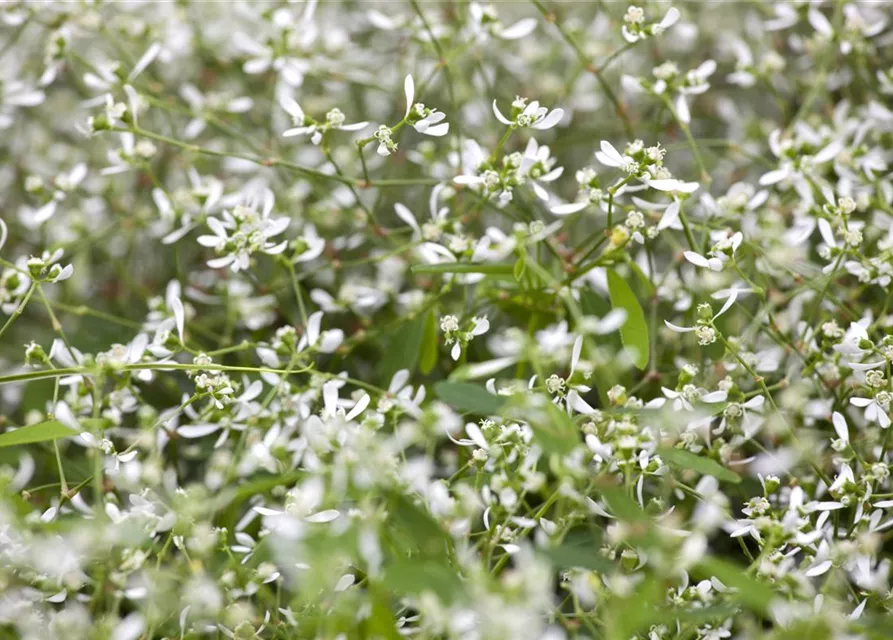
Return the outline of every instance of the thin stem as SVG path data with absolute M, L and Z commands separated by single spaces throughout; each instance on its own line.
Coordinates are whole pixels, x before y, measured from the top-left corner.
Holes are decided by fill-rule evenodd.
M 36 282 L 32 282 L 21 302 L 13 311 L 11 315 L 0 329 L 0 338 L 13 323 L 23 312 L 26 306 L 38 285 Z
M 538 0 L 531 0 L 546 20 L 554 25 L 564 40 L 573 50 L 580 62 L 586 70 L 594 75 L 600 87 L 613 106 L 616 113 L 621 119 L 625 134 L 630 139 L 634 138 L 632 125 L 628 114 L 603 76 L 604 67 L 623 51 L 622 50 L 615 52 L 607 59 L 605 64 L 600 67 L 594 64 L 586 53 L 573 37 L 558 21 L 556 16 L 551 12 Z
M 698 168 L 701 180 L 708 183 L 712 180 L 707 170 L 698 146 L 690 131 L 689 125 L 680 118 L 668 96 L 664 95 L 662 97 L 665 106 L 671 114 L 685 137 Z

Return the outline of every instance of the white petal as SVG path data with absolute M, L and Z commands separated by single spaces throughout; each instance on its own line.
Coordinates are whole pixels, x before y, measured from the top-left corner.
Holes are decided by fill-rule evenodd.
M 552 207 L 550 211 L 555 215 L 561 216 L 573 214 L 586 208 L 590 204 L 583 200 L 582 202 L 578 202 L 559 205 Z
M 345 416 L 345 420 L 349 422 L 361 414 L 369 405 L 371 399 L 368 393 L 364 393 L 362 397 L 356 403 L 349 413 Z
M 564 109 L 558 108 L 552 111 L 544 118 L 537 123 L 533 125 L 533 128 L 539 130 L 546 130 L 554 127 L 560 122 L 564 115 Z
M 847 423 L 843 415 L 835 411 L 832 415 L 832 423 L 839 438 L 845 442 L 849 442 L 849 436 Z
M 662 230 L 672 226 L 678 219 L 680 214 L 681 206 L 679 201 L 674 200 L 667 208 L 664 212 L 657 226 L 657 230 Z
M 153 62 L 161 50 L 161 45 L 156 42 L 151 45 L 141 57 L 134 66 L 131 72 L 128 76 L 129 81 L 133 80 Z
M 666 320 L 665 321 L 665 325 L 670 329 L 676 332 L 685 333 L 695 331 L 695 327 L 683 327 L 675 325 Z
M 474 444 L 483 449 L 488 449 L 488 444 L 477 424 L 473 423 L 468 423 L 465 428 L 467 434 Z
M 405 116 L 408 116 L 414 104 L 414 92 L 415 90 L 413 76 L 409 74 L 405 77 L 404 84 L 404 90 L 406 102 L 406 109 Z
M 587 503 L 589 510 L 597 515 L 611 519 L 615 517 L 606 511 L 605 511 L 603 507 L 593 500 L 587 496 Z
M 204 424 L 202 425 L 190 425 L 179 427 L 176 431 L 179 436 L 188 439 L 200 438 L 220 430 L 220 425 L 214 424 Z
M 325 523 L 330 522 L 336 519 L 340 516 L 340 512 L 333 509 L 331 510 L 326 510 L 307 516 L 304 520 L 311 523 Z
M 777 169 L 763 174 L 759 180 L 759 183 L 764 186 L 775 184 L 785 179 L 789 174 L 789 170 L 785 169 Z
M 449 132 L 449 123 L 442 123 L 434 126 L 430 126 L 424 131 L 425 135 L 436 137 L 441 137 L 445 135 Z
M 401 369 L 394 373 L 388 387 L 388 393 L 395 394 L 402 390 L 406 385 L 410 377 L 410 371 L 407 369 Z
M 141 635 L 146 625 L 146 621 L 144 616 L 137 612 L 130 614 L 119 623 L 111 633 L 110 640 L 137 640 Z
M 336 380 L 330 380 L 323 385 L 323 402 L 325 410 L 330 414 L 334 414 L 336 412 L 338 404 L 338 391 L 341 385 L 341 383 Z
M 537 20 L 533 18 L 525 18 L 508 27 L 503 29 L 497 33 L 498 37 L 507 40 L 514 40 L 522 38 L 528 35 L 534 31 L 537 25 Z
M 505 117 L 499 109 L 497 105 L 497 101 L 494 99 L 492 103 L 492 108 L 495 116 L 499 122 L 506 125 L 510 125 L 513 123 Z
M 395 203 L 394 207 L 396 215 L 418 233 L 422 232 L 413 214 L 406 206 L 401 203 Z
M 174 315 L 179 338 L 181 343 L 184 343 L 184 334 L 185 312 L 182 301 L 178 298 L 174 298 L 172 301 L 172 308 Z
M 571 361 L 569 377 L 573 374 L 576 369 L 581 353 L 583 342 L 583 336 L 581 335 L 576 338 L 573 346 L 572 357 Z
M 811 26 L 818 32 L 824 36 L 830 38 L 833 36 L 833 27 L 827 18 L 816 8 L 811 8 L 808 13 L 808 20 Z
M 605 163 L 611 166 L 618 167 L 626 164 L 623 157 L 610 142 L 602 140 L 600 144 L 601 152 L 610 161 Z
M 730 293 L 730 294 L 725 303 L 718 313 L 714 316 L 714 320 L 724 314 L 734 303 L 737 299 L 739 293 L 739 289 L 733 288 Z
M 690 123 L 691 119 L 689 108 L 685 96 L 681 94 L 677 96 L 675 107 L 677 115 L 680 121 L 687 124 Z
M 825 218 L 819 218 L 817 222 L 820 233 L 825 243 L 831 247 L 836 247 L 836 241 L 830 223 Z
M 700 267 L 709 268 L 710 264 L 707 258 L 693 251 L 685 251 L 683 255 L 690 262 L 695 265 Z
M 813 159 L 814 163 L 821 164 L 830 161 L 837 157 L 844 148 L 844 143 L 840 140 L 834 140 L 816 154 Z
M 682 191 L 684 183 L 675 179 L 657 179 L 653 180 L 648 180 L 647 185 L 652 188 L 661 191 L 667 192 L 678 191 Z
M 808 577 L 814 577 L 819 576 L 827 572 L 831 568 L 832 564 L 831 560 L 827 560 L 807 570 L 805 574 Z
M 355 576 L 352 574 L 345 574 L 338 580 L 334 588 L 334 592 L 342 592 L 346 590 L 355 583 Z
M 664 30 L 674 25 L 678 21 L 680 17 L 680 13 L 678 9 L 672 6 L 667 13 L 658 25 L 661 30 Z
M 323 315 L 323 311 L 316 311 L 308 319 L 306 333 L 308 345 L 311 346 L 315 345 L 318 340 L 320 333 L 320 326 Z
M 579 413 L 586 415 L 590 415 L 594 414 L 596 410 L 584 400 L 580 396 L 577 390 L 571 390 L 567 396 L 568 402 L 573 409 Z

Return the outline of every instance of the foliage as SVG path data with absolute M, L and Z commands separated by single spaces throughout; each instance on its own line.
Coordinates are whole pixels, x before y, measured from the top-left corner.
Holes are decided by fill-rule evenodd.
M 890 637 L 893 482 L 890 478 L 893 236 L 893 30 L 889 3 L 837 0 L 619 4 L 538 0 L 493 3 L 427 0 L 295 2 L 12 2 L 0 11 L 0 637 L 34 639 L 389 638 L 681 640 Z

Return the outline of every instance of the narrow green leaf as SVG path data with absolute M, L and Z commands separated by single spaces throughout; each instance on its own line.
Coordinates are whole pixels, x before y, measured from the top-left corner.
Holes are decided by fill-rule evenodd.
M 513 275 L 516 281 L 520 282 L 522 279 L 526 270 L 526 262 L 522 256 L 515 263 L 513 269 Z
M 396 331 L 386 343 L 386 350 L 383 361 L 384 377 L 389 378 L 397 371 L 401 369 L 407 369 L 412 373 L 416 368 L 419 361 L 425 325 L 425 318 L 422 314 L 400 324 Z
M 402 552 L 413 552 L 431 559 L 438 559 L 446 556 L 450 540 L 448 535 L 437 521 L 424 508 L 417 505 L 408 497 L 397 492 L 393 492 L 389 499 L 388 511 L 391 525 L 390 532 L 392 540 Z
M 651 520 L 648 515 L 636 501 L 630 497 L 623 488 L 615 485 L 610 485 L 600 484 L 598 488 L 599 493 L 607 502 L 611 513 L 620 520 L 627 523 L 641 525 L 647 527 L 651 527 Z
M 399 595 L 413 594 L 417 595 L 427 591 L 432 591 L 437 594 L 442 601 L 448 603 L 455 601 L 462 589 L 462 585 L 455 571 L 440 563 L 427 560 L 420 560 L 412 558 L 398 558 L 384 570 L 383 581 L 387 588 Z
M 719 480 L 738 484 L 743 480 L 738 474 L 724 467 L 714 460 L 700 456 L 684 450 L 675 448 L 664 447 L 658 449 L 658 453 L 664 460 L 677 467 L 696 471 L 701 474 L 712 476 Z
M 610 572 L 614 565 L 608 558 L 601 553 L 601 536 L 596 533 L 581 532 L 569 534 L 559 546 L 552 548 L 542 549 L 541 553 L 547 557 L 556 568 L 565 569 L 577 567 L 605 573 Z
M 649 337 L 648 326 L 641 306 L 632 290 L 624 279 L 613 270 L 607 270 L 607 276 L 610 298 L 614 308 L 623 308 L 627 314 L 626 321 L 620 330 L 621 338 L 625 346 L 632 349 L 637 353 L 634 362 L 639 369 L 645 369 L 648 363 L 649 355 Z
M 463 382 L 442 381 L 435 384 L 435 390 L 439 398 L 454 408 L 463 411 L 486 415 L 498 413 L 501 408 L 505 403 L 506 398 L 491 394 L 484 388 L 475 384 Z
M 580 430 L 569 416 L 555 405 L 545 396 L 537 394 L 518 394 L 512 398 L 511 405 L 505 409 L 504 414 L 517 420 L 525 420 L 530 426 L 535 439 L 545 451 L 551 453 L 566 454 L 573 450 L 580 442 Z
M 692 572 L 702 579 L 717 578 L 727 587 L 735 588 L 736 592 L 730 597 L 757 612 L 764 612 L 775 596 L 774 592 L 771 587 L 748 576 L 745 569 L 731 562 L 714 557 L 707 557 L 699 562 Z
M 0 435 L 0 447 L 7 447 L 55 440 L 61 438 L 77 435 L 78 432 L 65 425 L 58 421 L 47 421 L 38 424 L 30 425 L 12 431 L 8 431 Z
M 475 273 L 499 275 L 513 275 L 513 265 L 501 264 L 471 263 L 457 263 L 450 263 L 414 265 L 410 268 L 413 273 L 422 274 L 466 273 Z
M 437 318 L 433 310 L 429 310 L 424 316 L 419 367 L 421 373 L 426 374 L 430 373 L 436 364 L 438 359 Z
M 653 296 L 655 293 L 655 288 L 648 276 L 647 276 L 639 265 L 630 259 L 628 262 L 629 266 L 638 277 L 644 288 L 648 296 Z
M 366 622 L 366 626 L 369 633 L 363 637 L 384 638 L 391 640 L 402 640 L 403 636 L 401 636 L 395 624 L 394 616 L 389 604 L 388 595 L 385 589 L 372 583 L 368 588 L 371 598 L 371 613 Z
M 625 597 L 611 597 L 604 608 L 608 612 L 605 624 L 608 632 L 606 637 L 610 640 L 626 640 L 645 630 L 659 618 L 658 604 L 665 595 L 666 590 L 656 576 L 650 575 L 638 584 L 630 595 Z

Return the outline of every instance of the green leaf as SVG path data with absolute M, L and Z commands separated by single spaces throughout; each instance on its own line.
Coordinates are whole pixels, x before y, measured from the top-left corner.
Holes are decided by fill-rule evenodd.
M 655 288 L 648 276 L 644 272 L 639 265 L 630 259 L 628 262 L 629 266 L 638 277 L 644 288 L 647 295 L 650 296 L 655 296 Z
M 411 268 L 412 273 L 423 274 L 466 273 L 476 273 L 494 275 L 513 275 L 513 265 L 501 264 L 471 263 L 456 263 L 449 263 L 414 265 Z
M 714 460 L 697 455 L 685 450 L 675 448 L 663 447 L 656 452 L 664 459 L 672 465 L 680 468 L 693 470 L 703 475 L 710 475 L 721 481 L 737 484 L 743 480 L 738 474 L 724 467 Z
M 450 603 L 456 600 L 462 589 L 462 585 L 455 571 L 440 563 L 428 560 L 421 560 L 410 558 L 398 558 L 385 569 L 383 579 L 385 586 L 399 595 L 412 594 L 418 595 L 426 591 L 434 591 L 443 602 Z
M 507 400 L 503 397 L 491 394 L 484 388 L 475 384 L 463 382 L 442 381 L 435 384 L 435 390 L 439 398 L 457 410 L 485 415 L 497 414 Z
M 771 587 L 748 576 L 745 569 L 731 562 L 714 557 L 707 557 L 699 562 L 692 571 L 700 578 L 705 579 L 716 576 L 725 586 L 733 588 L 737 591 L 730 595 L 732 599 L 745 605 L 754 611 L 761 612 L 765 611 L 775 595 Z
M 522 279 L 526 270 L 526 262 L 522 256 L 515 263 L 513 269 L 513 275 L 516 281 L 520 282 Z
M 445 557 L 450 543 L 450 538 L 438 522 L 423 508 L 417 505 L 407 496 L 395 491 L 390 496 L 388 507 L 390 525 L 390 535 L 397 548 L 404 552 L 411 552 L 420 554 L 428 559 L 437 559 Z
M 647 629 L 652 624 L 660 617 L 657 606 L 666 594 L 666 588 L 661 583 L 656 576 L 650 575 L 638 584 L 630 595 L 625 597 L 611 597 L 606 604 L 607 617 L 605 624 L 607 631 L 607 638 L 611 640 L 626 640 Z
M 604 573 L 610 572 L 614 565 L 600 552 L 601 546 L 601 537 L 593 533 L 578 532 L 568 535 L 558 547 L 542 549 L 541 553 L 549 559 L 556 568 L 565 569 L 578 567 Z
M 419 367 L 421 373 L 426 374 L 430 373 L 433 369 L 437 362 L 438 356 L 437 324 L 437 319 L 433 310 L 429 310 L 424 316 Z
M 76 430 L 72 429 L 58 421 L 47 421 L 38 424 L 30 425 L 12 431 L 8 431 L 0 435 L 0 447 L 5 447 L 49 441 L 71 436 L 79 434 Z
M 651 526 L 651 520 L 648 515 L 636 501 L 632 499 L 622 487 L 614 485 L 608 485 L 603 483 L 598 485 L 598 490 L 600 494 L 607 502 L 611 513 L 617 518 L 622 521 L 631 524 L 635 524 L 650 528 Z
M 569 416 L 549 400 L 546 396 L 539 394 L 518 394 L 513 397 L 510 406 L 503 412 L 514 419 L 526 421 L 531 428 L 535 439 L 547 453 L 566 454 L 573 450 L 580 442 L 580 430 Z
M 387 343 L 387 347 L 383 363 L 384 376 L 387 380 L 397 371 L 401 369 L 407 369 L 412 373 L 416 368 L 419 361 L 425 325 L 425 318 L 422 314 L 406 321 L 399 326 L 396 332 Z
M 621 338 L 625 346 L 635 350 L 636 354 L 634 362 L 637 367 L 642 370 L 647 366 L 649 357 L 649 336 L 648 327 L 643 310 L 632 290 L 624 279 L 613 270 L 607 270 L 607 276 L 609 292 L 613 307 L 624 309 L 627 314 L 626 321 L 620 330 Z
M 371 597 L 371 613 L 366 622 L 366 626 L 369 633 L 363 637 L 382 638 L 389 640 L 403 640 L 396 626 L 393 613 L 389 605 L 388 594 L 382 587 L 370 583 L 368 590 Z

